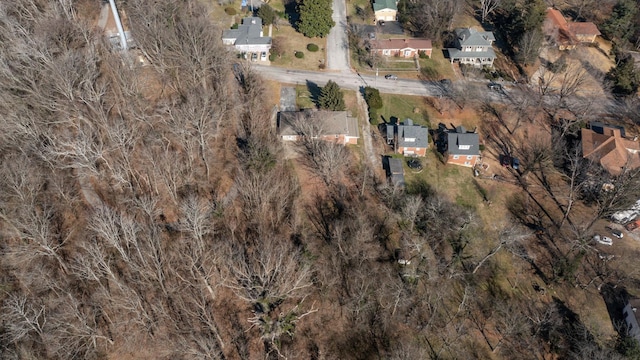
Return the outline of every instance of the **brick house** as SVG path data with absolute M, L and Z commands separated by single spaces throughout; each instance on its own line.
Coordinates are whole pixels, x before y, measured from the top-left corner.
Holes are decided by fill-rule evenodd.
M 581 136 L 583 157 L 599 163 L 606 171 L 615 176 L 620 175 L 624 169 L 635 169 L 640 167 L 640 143 L 635 139 L 630 139 L 625 136 L 625 131 L 624 127 L 617 126 L 606 124 L 599 122 L 591 122 L 588 129 L 581 129 Z
M 304 136 L 310 136 L 322 140 L 335 142 L 343 145 L 352 144 L 356 144 L 359 137 L 359 133 L 357 119 L 352 117 L 348 116 L 346 111 L 308 110 L 300 111 L 288 111 L 280 112 L 278 118 L 278 134 L 283 141 L 296 141 L 300 139 Z
M 448 56 L 452 64 L 457 61 L 461 64 L 466 64 L 476 66 L 492 66 L 496 56 L 492 44 L 495 38 L 492 32 L 480 31 L 470 28 L 455 29 L 456 38 L 455 43 L 456 48 L 447 48 Z
M 408 58 L 412 58 L 419 55 L 419 52 L 424 52 L 429 57 L 431 57 L 432 51 L 432 43 L 430 39 L 397 38 L 393 39 L 388 39 L 370 40 L 370 52 L 385 56 L 395 56 Z
M 395 21 L 397 18 L 397 0 L 375 0 L 373 3 L 373 7 L 375 19 L 376 22 L 383 21 Z
M 445 155 L 447 164 L 452 164 L 469 167 L 474 167 L 478 161 L 480 156 L 479 139 L 479 135 L 476 133 L 469 133 L 463 126 L 459 126 L 452 130 L 448 131 L 446 135 L 446 144 Z
M 419 156 L 424 157 L 429 146 L 428 132 L 428 128 L 418 125 L 414 125 L 412 119 L 406 119 L 402 124 L 388 124 L 386 136 L 387 138 L 387 143 L 394 146 L 394 152 L 408 156 Z

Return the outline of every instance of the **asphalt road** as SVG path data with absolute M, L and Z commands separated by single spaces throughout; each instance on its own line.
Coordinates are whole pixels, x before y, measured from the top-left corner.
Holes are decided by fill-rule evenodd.
M 336 25 L 331 30 L 327 38 L 327 69 L 347 73 L 345 72 L 350 72 L 349 59 L 349 49 L 347 35 L 347 25 L 345 0 L 333 0 L 332 7 L 333 13 L 332 18 Z
M 266 78 L 283 83 L 296 84 L 306 84 L 307 81 L 312 82 L 319 86 L 323 86 L 330 80 L 336 82 L 341 88 L 357 90 L 365 86 L 372 86 L 384 93 L 426 96 L 438 96 L 442 94 L 441 88 L 436 83 L 417 80 L 406 80 L 402 79 L 394 80 L 386 80 L 382 75 L 377 77 L 349 72 L 336 72 L 328 71 L 324 72 L 299 70 L 291 70 L 263 65 L 253 64 L 254 68 L 259 69 L 259 73 Z

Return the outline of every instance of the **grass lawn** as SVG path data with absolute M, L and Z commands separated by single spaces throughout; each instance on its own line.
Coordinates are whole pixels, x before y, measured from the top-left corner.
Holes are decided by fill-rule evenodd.
M 449 60 L 445 58 L 442 49 L 438 48 L 434 48 L 432 52 L 431 58 L 425 59 L 419 59 L 420 67 L 423 69 L 427 69 L 428 74 L 433 74 L 428 78 L 431 80 L 447 79 L 451 79 L 455 77 L 452 65 Z
M 311 92 L 307 85 L 298 85 L 294 88 L 296 88 L 296 105 L 301 109 L 312 108 L 316 108 L 316 104 L 313 97 L 318 95 L 312 95 L 312 90 Z
M 326 42 L 326 38 L 307 38 L 294 30 L 289 24 L 285 25 L 280 25 L 278 30 L 274 26 L 272 36 L 275 41 L 281 41 L 283 45 L 284 50 L 280 58 L 276 58 L 271 65 L 308 70 L 318 70 L 320 65 L 326 63 L 326 56 L 325 52 Z M 311 43 L 316 44 L 320 49 L 316 52 L 311 52 L 307 50 L 307 45 Z M 304 54 L 304 58 L 296 58 L 294 55 L 296 51 L 300 51 Z
M 394 95 L 392 94 L 381 94 L 383 102 L 383 108 L 378 110 L 378 115 L 383 117 L 385 121 L 389 122 L 392 116 L 402 121 L 407 118 L 411 118 L 415 123 L 429 127 L 430 125 L 429 117 L 426 103 L 424 102 L 424 98 L 419 96 Z M 382 123 L 382 118 L 378 120 Z
M 374 20 L 374 14 L 372 6 L 372 2 L 368 0 L 355 0 L 353 1 L 349 1 L 347 7 L 347 15 L 349 18 L 349 22 L 355 24 L 373 24 Z M 366 12 L 370 15 L 367 19 L 363 20 L 357 12 L 356 10 L 358 7 L 362 9 L 366 9 Z

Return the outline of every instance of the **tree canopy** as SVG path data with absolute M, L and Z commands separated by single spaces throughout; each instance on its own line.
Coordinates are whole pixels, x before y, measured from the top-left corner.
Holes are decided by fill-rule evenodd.
M 277 14 L 273 8 L 267 4 L 264 4 L 259 8 L 257 12 L 257 16 L 261 18 L 264 25 L 269 25 L 274 24 L 275 21 L 278 15 Z
M 345 109 L 344 95 L 337 83 L 331 80 L 329 80 L 327 84 L 322 88 L 318 101 L 320 108 L 335 111 L 344 111 Z
M 315 37 L 323 37 L 327 35 L 335 24 L 332 18 L 332 13 L 331 0 L 301 0 L 298 7 L 299 16 L 299 20 L 297 24 L 297 30 L 305 36 L 310 38 Z

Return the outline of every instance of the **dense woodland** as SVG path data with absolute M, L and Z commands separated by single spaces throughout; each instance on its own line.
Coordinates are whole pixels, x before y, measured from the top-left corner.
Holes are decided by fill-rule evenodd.
M 313 192 L 302 186 L 292 161 L 287 160 L 270 124 L 271 106 L 261 100 L 266 84 L 248 67 L 232 72 L 232 55 L 222 46 L 217 28 L 198 1 L 127 0 L 125 5 L 138 45 L 151 64 L 141 68 L 132 56 L 112 51 L 82 12 L 97 14 L 98 1 L 17 0 L 0 2 L 0 357 L 7 359 L 539 359 L 553 353 L 563 358 L 621 358 L 628 348 L 584 325 L 561 296 L 540 295 L 539 287 L 598 294 L 595 286 L 632 285 L 640 275 L 623 273 L 600 262 L 588 243 L 590 224 L 624 204 L 628 194 L 637 194 L 637 174 L 586 181 L 577 156 L 541 140 L 518 149 L 529 176 L 520 179 L 523 190 L 508 204 L 511 215 L 499 223 L 484 223 L 478 209 L 459 206 L 424 183 L 412 183 L 405 192 L 393 189 L 343 147 L 310 139 L 301 144 L 305 170 L 314 177 Z M 521 123 L 507 123 L 509 110 L 485 104 L 486 116 L 510 139 Z M 525 96 L 512 108 L 527 114 L 553 112 Z M 572 215 L 578 201 L 587 199 L 595 211 L 592 216 Z M 549 178 L 559 176 L 555 168 L 568 169 L 565 186 L 549 185 Z M 602 194 L 600 183 L 614 181 L 616 190 Z M 638 114 L 634 104 L 628 106 L 629 119 Z M 411 260 L 411 265 L 399 265 L 398 259 Z

